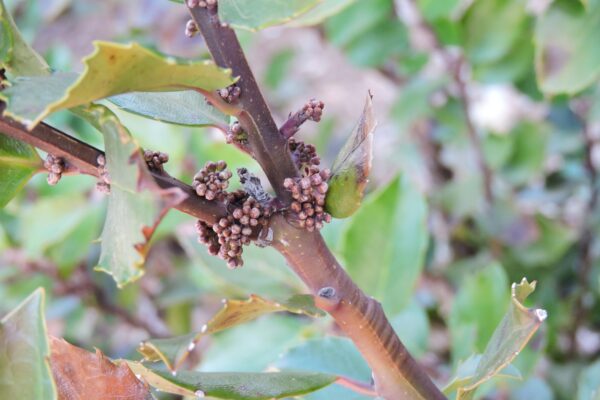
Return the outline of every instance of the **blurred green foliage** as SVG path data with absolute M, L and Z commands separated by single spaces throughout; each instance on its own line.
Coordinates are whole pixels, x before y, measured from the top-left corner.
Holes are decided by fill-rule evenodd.
M 522 380 L 496 378 L 479 387 L 476 397 L 494 399 L 596 399 L 600 390 L 600 212 L 599 208 L 600 134 L 600 1 L 474 0 L 366 1 L 327 1 L 291 24 L 240 36 L 272 108 L 281 118 L 308 98 L 323 96 L 342 102 L 364 97 L 365 85 L 376 84 L 385 91 L 374 98 L 380 128 L 375 134 L 374 172 L 363 207 L 348 220 L 338 220 L 325 227 L 322 234 L 361 288 L 381 301 L 398 334 L 442 387 L 469 357 L 483 352 L 509 305 L 509 285 L 525 276 L 539 284 L 527 303 L 547 309 L 549 318 L 527 348 L 509 366 L 519 370 Z M 88 177 L 66 175 L 57 187 L 49 187 L 39 174 L 0 213 L 0 315 L 4 315 L 40 286 L 48 290 L 48 330 L 86 348 L 99 347 L 112 357 L 134 357 L 139 340 L 196 332 L 218 308 L 221 298 L 243 298 L 252 293 L 279 299 L 305 290 L 274 249 L 248 248 L 244 254 L 246 267 L 232 272 L 197 243 L 191 218 L 172 210 L 155 233 L 142 280 L 119 291 L 108 276 L 91 271 L 100 257 L 99 239 L 108 204 Z M 91 49 L 91 39 L 132 40 L 195 59 L 207 53 L 199 40 L 180 43 L 186 16 L 181 7 L 164 1 L 106 2 L 55 0 L 47 2 L 13 0 L 5 2 L 25 36 L 45 57 L 51 67 L 58 70 L 81 69 L 79 59 Z M 368 369 L 349 341 L 331 337 L 336 331 L 329 319 L 317 320 L 288 315 L 269 316 L 203 340 L 188 362 L 201 371 L 260 371 L 271 367 L 304 368 L 369 381 Z M 169 125 L 129 114 L 109 104 L 142 147 L 170 153 L 166 168 L 172 175 L 187 182 L 206 160 L 226 160 L 232 169 L 243 166 L 258 173 L 258 165 L 208 128 Z M 354 116 L 330 102 L 319 128 L 307 127 L 304 138 L 317 144 L 326 165 L 330 165 L 361 109 L 357 104 Z M 47 121 L 101 148 L 103 137 L 76 117 L 58 112 Z M 310 399 L 367 399 L 334 385 L 306 397 Z M 478 152 L 491 171 L 492 200 L 486 200 L 482 170 L 476 161 Z M 345 82 L 340 96 L 330 82 L 349 76 L 365 77 L 366 82 Z M 316 73 L 331 63 L 340 77 Z M 293 25 L 310 25 L 327 15 L 323 24 L 298 30 Z M 6 172 L 0 149 L 0 177 Z

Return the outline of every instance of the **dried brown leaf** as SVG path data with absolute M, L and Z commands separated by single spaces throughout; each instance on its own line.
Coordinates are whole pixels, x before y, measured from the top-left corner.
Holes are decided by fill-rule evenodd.
M 61 339 L 49 336 L 51 351 L 51 367 L 58 393 L 59 400 L 148 400 L 153 398 L 146 384 L 137 379 L 126 363 L 115 364 L 106 357 L 98 349 L 94 354 L 83 349 L 76 347 Z

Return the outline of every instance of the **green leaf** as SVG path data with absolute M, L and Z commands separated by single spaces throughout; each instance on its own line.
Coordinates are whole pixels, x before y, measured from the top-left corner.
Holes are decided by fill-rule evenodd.
M 330 42 L 343 49 L 354 64 L 361 66 L 373 67 L 381 65 L 393 57 L 398 58 L 405 56 L 409 49 L 408 42 L 408 36 L 405 26 L 394 16 L 393 9 L 394 5 L 392 0 L 373 0 L 369 1 L 359 1 L 345 8 L 336 15 L 326 21 L 325 26 L 325 32 Z
M 50 351 L 47 336 L 44 314 L 44 302 L 45 294 L 43 289 L 38 289 L 14 310 L 0 321 L 0 375 L 0 399 L 39 399 L 50 400 L 58 398 L 49 363 Z
M 42 165 L 41 161 L 36 151 L 30 146 L 12 138 L 4 135 L 0 131 L 0 208 L 3 208 L 22 188 Z
M 74 231 L 80 224 L 85 224 L 85 220 L 89 217 L 92 206 L 84 195 L 79 193 L 66 196 L 41 197 L 35 202 L 24 206 L 20 215 L 21 221 L 18 237 L 25 254 L 30 258 L 35 259 L 43 258 L 47 250 L 53 245 L 62 243 L 70 233 Z
M 393 8 L 392 0 L 371 0 L 369 1 L 359 1 L 344 10 L 333 18 L 329 19 L 325 25 L 325 32 L 330 42 L 335 45 L 343 48 L 349 45 L 370 30 L 374 28 L 382 21 L 388 18 Z
M 373 133 L 376 126 L 372 103 L 372 96 L 368 94 L 361 118 L 333 163 L 332 170 L 332 175 L 329 181 L 329 188 L 326 199 L 326 209 L 334 218 L 346 218 L 353 214 L 360 206 L 371 169 L 373 149 Z
M 461 387 L 468 384 L 473 379 L 477 372 L 477 368 L 483 356 L 482 354 L 474 354 L 466 360 L 458 365 L 456 373 L 451 381 L 443 390 L 444 394 L 449 394 L 457 390 Z M 495 377 L 502 377 L 520 380 L 522 376 L 519 370 L 511 364 L 509 364 L 495 375 Z
M 220 0 L 218 8 L 219 17 L 221 21 L 230 25 L 235 28 L 253 30 L 257 30 L 287 22 L 307 12 L 318 4 L 321 0 L 256 0 L 249 2 L 242 0 Z
M 296 370 L 314 371 L 346 377 L 361 382 L 370 382 L 372 371 L 350 339 L 335 337 L 325 337 L 327 338 L 309 340 L 288 350 L 274 365 L 278 369 L 291 371 Z M 342 399 L 347 400 L 361 400 L 370 398 L 358 394 L 346 388 L 336 385 L 332 385 L 316 393 L 306 396 L 307 399 L 316 400 Z
M 460 2 L 460 0 L 447 0 L 443 1 L 433 0 L 419 0 L 418 4 L 424 16 L 427 20 L 432 21 L 443 18 L 451 18 L 453 13 L 454 13 Z
M 266 314 L 277 312 L 287 312 L 315 317 L 323 317 L 325 313 L 316 307 L 312 295 L 296 295 L 284 301 L 280 302 L 266 299 L 252 294 L 248 300 L 225 300 L 222 309 L 204 325 L 201 332 L 167 339 L 152 339 L 142 342 L 138 350 L 148 361 L 162 361 L 172 371 L 176 371 L 197 344 L 204 336 L 216 333 L 254 320 Z
M 586 367 L 580 374 L 578 383 L 577 400 L 600 400 L 600 360 Z
M 373 195 L 361 208 L 352 219 L 343 238 L 341 251 L 346 263 L 347 270 L 354 280 L 360 282 L 362 289 L 381 301 L 387 313 L 394 314 L 402 310 L 410 298 L 424 262 L 424 257 L 428 239 L 427 228 L 427 208 L 423 196 L 409 181 L 407 177 L 393 179 L 389 185 Z
M 551 219 L 539 214 L 535 218 L 536 226 L 538 235 L 533 242 L 523 244 L 522 246 L 514 246 L 509 249 L 512 257 L 519 263 L 528 267 L 547 267 L 552 265 L 565 255 L 565 254 L 577 239 L 577 235 L 575 231 L 566 224 L 560 221 Z
M 335 382 L 337 376 L 313 372 L 288 372 L 266 373 L 233 372 L 229 373 L 215 372 L 182 371 L 175 374 L 152 368 L 146 368 L 140 364 L 130 363 L 130 367 L 135 373 L 140 375 L 151 385 L 163 391 L 189 396 L 202 397 L 206 396 L 219 399 L 244 400 L 261 400 L 278 399 L 305 394 L 318 390 Z
M 600 35 L 600 2 L 594 2 L 589 5 L 587 12 L 581 6 L 577 9 L 557 2 L 538 20 L 535 31 L 536 59 L 536 67 L 538 83 L 543 92 L 551 95 L 563 93 L 573 94 L 586 88 L 596 81 L 600 75 L 600 51 L 597 39 Z
M 506 274 L 501 266 L 497 263 L 493 262 L 474 272 L 470 272 L 461 283 L 461 287 L 455 298 L 450 312 L 449 321 L 452 344 L 452 355 L 454 360 L 463 359 L 474 353 L 481 353 L 490 339 L 497 325 L 501 320 L 506 309 L 507 301 L 504 290 L 509 284 Z M 471 329 L 471 334 L 467 333 Z M 469 335 L 473 335 L 470 340 Z
M 50 70 L 44 59 L 32 49 L 26 41 L 22 37 L 13 19 L 2 0 L 0 0 L 0 65 L 7 70 L 7 72 L 14 76 L 39 76 L 49 74 Z
M 177 92 L 136 92 L 110 97 L 109 100 L 123 110 L 159 121 L 181 125 L 198 126 L 223 125 L 228 123 L 228 117 L 209 104 L 208 104 L 203 95 L 194 91 L 179 91 Z
M 467 12 L 464 22 L 465 52 L 470 62 L 474 64 L 490 63 L 499 60 L 509 52 L 514 44 L 522 37 L 522 33 L 527 23 L 527 15 L 523 3 L 517 1 L 488 0 L 475 2 Z
M 519 284 L 513 283 L 511 290 L 511 300 L 509 309 L 499 325 L 496 329 L 479 362 L 473 377 L 459 388 L 457 394 L 457 400 L 468 400 L 473 398 L 477 387 L 495 376 L 512 362 L 537 330 L 547 316 L 546 311 L 539 309 L 528 309 L 522 304 L 525 300 L 535 289 L 535 282 L 529 283 L 525 277 Z
M 27 125 L 30 129 L 51 113 L 60 110 L 87 104 L 94 101 L 119 94 L 140 91 L 148 92 L 182 90 L 186 88 L 200 88 L 206 90 L 214 90 L 229 85 L 234 82 L 230 75 L 230 71 L 218 68 L 212 61 L 194 61 L 185 62 L 162 56 L 135 43 L 126 45 L 97 41 L 94 52 L 83 60 L 85 67 L 84 72 L 79 76 L 69 73 L 59 73 L 45 77 L 24 77 L 16 79 L 11 86 L 0 93 L 0 97 L 8 103 L 5 114 Z
M 323 0 L 315 7 L 306 13 L 292 20 L 289 25 L 297 27 L 317 25 L 332 16 L 337 14 L 356 2 L 356 0 Z
M 110 176 L 110 194 L 107 215 L 101 237 L 102 247 L 97 269 L 112 275 L 119 287 L 136 280 L 143 275 L 143 265 L 148 249 L 148 243 L 157 225 L 168 210 L 184 198 L 185 194 L 178 189 L 160 190 L 148 171 L 140 148 L 126 128 L 119 121 L 115 115 L 104 106 L 92 105 L 85 109 L 81 109 L 80 114 L 92 121 L 104 135 L 106 154 L 106 167 Z

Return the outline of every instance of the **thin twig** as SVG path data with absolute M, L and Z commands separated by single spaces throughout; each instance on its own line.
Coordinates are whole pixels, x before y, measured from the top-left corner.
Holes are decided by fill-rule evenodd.
M 579 284 L 579 290 L 574 300 L 573 321 L 569 334 L 570 340 L 571 353 L 577 352 L 577 345 L 576 334 L 581 324 L 586 318 L 588 311 L 584 301 L 585 295 L 589 290 L 589 276 L 593 266 L 592 246 L 594 239 L 593 223 L 595 223 L 594 218 L 584 218 L 579 243 L 579 258 L 577 268 L 577 277 Z M 590 196 L 586 205 L 584 215 L 587 216 L 594 216 L 597 208 L 600 197 L 600 187 L 598 180 L 600 174 L 594 162 L 592 153 L 595 145 L 595 141 L 593 137 L 586 119 L 588 112 L 586 111 L 580 115 L 582 126 L 585 153 L 584 164 L 590 188 Z

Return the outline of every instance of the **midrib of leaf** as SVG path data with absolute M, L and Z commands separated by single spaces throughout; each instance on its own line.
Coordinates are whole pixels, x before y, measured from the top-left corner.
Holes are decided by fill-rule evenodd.
M 40 163 L 36 161 L 30 160 L 26 160 L 22 158 L 18 157 L 8 156 L 0 156 L 0 164 L 4 164 L 10 167 L 11 166 L 20 166 L 30 168 L 35 168 L 41 165 L 40 164 Z

